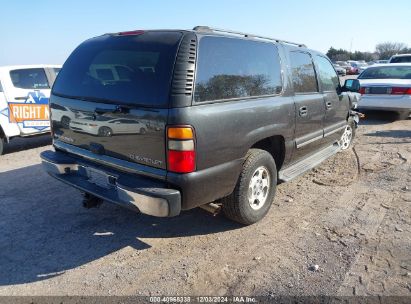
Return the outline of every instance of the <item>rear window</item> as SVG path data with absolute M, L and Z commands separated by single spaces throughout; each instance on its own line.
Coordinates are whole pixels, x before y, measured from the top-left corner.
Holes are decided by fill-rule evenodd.
M 400 56 L 396 57 L 393 57 L 390 61 L 390 63 L 411 63 L 411 56 Z
M 49 84 L 45 72 L 43 68 L 33 68 L 29 69 L 19 69 L 10 71 L 10 76 L 14 87 L 24 89 L 49 89 Z
M 67 97 L 93 101 L 113 103 L 138 105 L 152 107 L 162 107 L 168 104 L 169 91 L 173 68 L 177 50 L 182 34 L 178 32 L 147 32 L 141 35 L 125 36 L 103 36 L 88 40 L 79 46 L 70 56 L 61 70 L 53 88 L 53 94 Z
M 363 71 L 358 78 L 361 79 L 411 79 L 411 66 L 395 66 L 395 67 L 387 65 L 388 66 L 378 67 L 370 67 Z
M 199 102 L 270 95 L 277 94 L 282 91 L 281 70 L 278 51 L 275 45 L 271 43 L 259 42 L 245 40 L 232 38 L 218 37 L 204 37 L 200 40 L 199 49 L 199 56 L 197 64 L 197 69 L 195 93 L 195 101 Z

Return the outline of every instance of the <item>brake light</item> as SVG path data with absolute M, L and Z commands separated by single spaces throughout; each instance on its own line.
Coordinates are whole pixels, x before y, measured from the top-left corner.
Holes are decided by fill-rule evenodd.
M 359 92 L 361 95 L 365 94 L 366 88 L 365 87 L 361 87 Z
M 136 30 L 132 31 L 129 31 L 119 32 L 118 35 L 123 36 L 135 35 L 139 35 L 144 34 L 144 31 L 142 30 Z
M 411 88 L 403 87 L 393 87 L 391 91 L 391 94 L 394 95 L 411 95 Z
M 195 137 L 193 128 L 189 126 L 173 126 L 167 128 L 167 164 L 168 170 L 173 172 L 180 173 L 189 173 L 195 171 L 196 165 Z

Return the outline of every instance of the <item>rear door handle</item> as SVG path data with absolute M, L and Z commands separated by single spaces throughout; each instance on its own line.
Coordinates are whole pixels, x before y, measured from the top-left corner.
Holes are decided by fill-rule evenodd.
M 331 109 L 332 107 L 332 102 L 326 102 L 326 106 L 327 110 Z
M 302 106 L 304 107 L 300 107 L 299 110 L 299 115 L 302 117 L 307 116 L 308 112 L 308 110 L 306 106 Z

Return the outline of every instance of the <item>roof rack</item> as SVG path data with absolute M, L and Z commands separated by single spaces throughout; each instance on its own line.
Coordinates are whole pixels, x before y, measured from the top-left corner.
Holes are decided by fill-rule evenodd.
M 195 31 L 202 32 L 215 32 L 232 34 L 242 36 L 249 38 L 254 38 L 267 40 L 274 41 L 278 43 L 284 43 L 292 45 L 295 45 L 299 47 L 306 47 L 306 45 L 304 44 L 287 41 L 285 40 L 268 37 L 262 36 L 246 33 L 235 31 L 223 29 L 209 27 L 207 26 L 196 26 L 192 29 Z

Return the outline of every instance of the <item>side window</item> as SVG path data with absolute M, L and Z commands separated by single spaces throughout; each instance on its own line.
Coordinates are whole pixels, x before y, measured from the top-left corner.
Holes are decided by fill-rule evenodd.
M 321 85 L 323 91 L 335 91 L 337 88 L 339 84 L 339 79 L 333 67 L 329 61 L 325 57 L 319 56 L 315 56 L 315 59 L 318 66 L 318 70 L 319 78 Z
M 318 92 L 318 88 L 317 83 L 315 72 L 312 60 L 310 54 L 304 52 L 294 51 L 290 53 L 291 67 L 291 75 L 295 93 L 309 93 Z
M 61 69 L 62 68 L 53 68 L 56 78 L 57 77 Z
M 18 88 L 27 89 L 46 89 L 50 88 L 45 72 L 43 68 L 34 68 L 30 69 L 22 69 L 14 70 L 10 71 L 10 76 L 14 87 Z
M 274 44 L 270 43 L 251 41 L 241 39 L 221 37 L 204 37 L 200 40 L 194 100 L 197 102 L 220 100 L 279 94 L 282 90 L 281 67 L 277 48 Z

